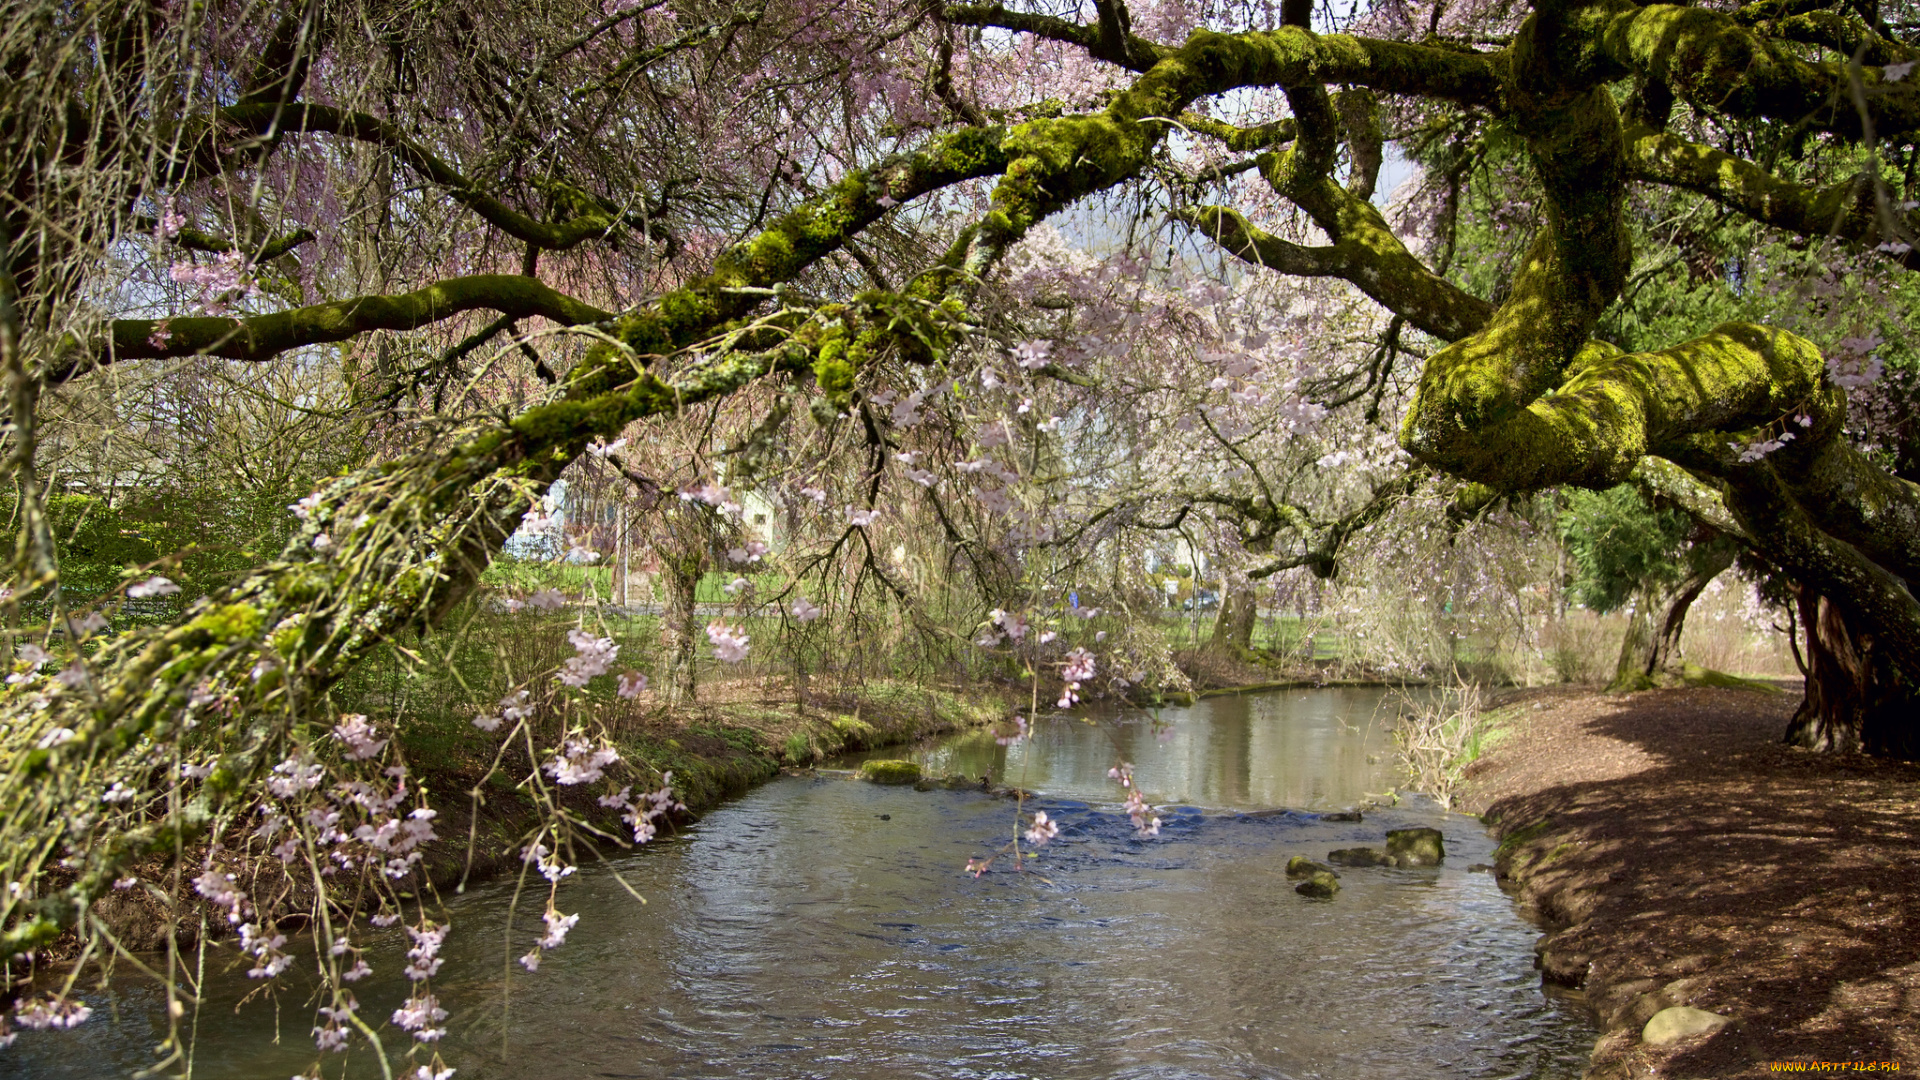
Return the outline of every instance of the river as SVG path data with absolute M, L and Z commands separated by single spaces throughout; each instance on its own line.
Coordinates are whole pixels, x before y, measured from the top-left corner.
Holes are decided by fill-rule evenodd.
M 608 866 L 585 867 L 559 889 L 559 909 L 582 920 L 533 975 L 511 963 L 537 935 L 544 895 L 521 897 L 516 929 L 507 931 L 512 881 L 479 886 L 448 905 L 453 926 L 435 989 L 453 1014 L 441 1053 L 460 1078 L 1038 1078 L 1579 1077 L 1594 1033 L 1577 1007 L 1544 994 L 1530 960 L 1536 934 L 1476 863 L 1491 861 L 1491 843 L 1475 819 L 1410 804 L 1370 811 L 1363 822 L 1322 822 L 1306 810 L 1344 808 L 1395 781 L 1378 690 L 1321 690 L 1213 699 L 1163 713 L 1165 739 L 1144 716 L 1043 720 L 1029 741 L 1005 748 L 978 732 L 914 752 L 931 769 L 1022 785 L 1064 830 L 1019 871 L 1005 855 L 977 879 L 961 868 L 1001 849 L 1014 830 L 1015 802 L 978 792 L 879 787 L 833 775 L 782 778 L 714 811 L 696 826 Z M 310 1007 L 295 983 L 273 1001 L 236 1002 L 259 984 L 219 974 L 198 1020 L 195 1077 L 289 1077 L 314 1065 Z M 123 978 L 90 1022 L 71 1032 L 27 1034 L 0 1055 L 0 1072 L 38 1078 L 123 1076 L 150 1062 L 161 1004 L 152 989 Z M 1384 829 L 1413 823 L 1440 827 L 1449 850 L 1442 869 L 1346 869 L 1333 901 L 1299 897 L 1283 874 L 1287 857 L 1382 841 Z M 1117 807 L 1123 792 L 1105 773 L 1123 755 L 1165 819 L 1160 837 L 1138 839 Z M 403 997 L 397 933 L 357 991 L 363 1016 L 381 1021 Z M 327 1077 L 380 1075 L 359 1043 L 322 1063 Z M 649 901 L 639 904 L 614 878 L 614 870 Z

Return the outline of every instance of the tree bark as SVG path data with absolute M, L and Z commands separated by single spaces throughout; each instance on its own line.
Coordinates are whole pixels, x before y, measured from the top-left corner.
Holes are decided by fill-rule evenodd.
M 1805 637 L 1806 693 L 1800 706 L 1790 723 L 1784 741 L 1792 745 L 1823 752 L 1860 752 L 1909 760 L 1920 759 L 1920 729 L 1914 713 L 1915 691 L 1885 649 L 1877 647 L 1874 635 L 1840 606 L 1808 587 L 1795 587 L 1795 602 Z
M 1245 656 L 1251 649 L 1251 639 L 1256 617 L 1256 598 L 1254 590 L 1248 582 L 1225 583 L 1209 646 L 1211 651 L 1234 656 Z
M 664 682 L 668 704 L 677 705 L 696 700 L 696 669 L 695 609 L 697 588 L 701 575 L 701 562 L 697 557 L 673 556 L 663 553 L 662 570 L 665 598 L 661 625 L 664 660 Z
M 1676 684 L 1682 680 L 1681 640 L 1687 613 L 1710 582 L 1733 564 L 1736 549 L 1728 544 L 1716 549 L 1711 559 L 1682 581 L 1670 587 L 1638 591 L 1609 692 L 1622 692 Z

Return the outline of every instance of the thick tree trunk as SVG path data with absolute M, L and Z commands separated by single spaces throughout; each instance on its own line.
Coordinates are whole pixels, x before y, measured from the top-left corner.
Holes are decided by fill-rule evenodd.
M 1662 589 L 1643 590 L 1637 593 L 1610 691 L 1622 692 L 1676 684 L 1681 680 L 1683 663 L 1680 648 L 1685 621 L 1691 606 L 1711 581 L 1733 564 L 1735 549 L 1724 544 L 1724 555 L 1716 551 L 1714 558 L 1676 585 Z
M 701 574 L 701 562 L 698 558 L 672 557 L 663 555 L 661 574 L 665 597 L 661 626 L 664 664 L 663 683 L 669 705 L 674 705 L 694 701 L 696 696 L 696 656 L 695 615 L 696 593 Z
M 1796 589 L 1796 607 L 1805 642 L 1806 692 L 1784 738 L 1788 744 L 1820 751 L 1860 752 L 1911 760 L 1920 758 L 1920 696 L 1883 649 L 1877 648 L 1873 634 L 1860 628 L 1837 604 L 1805 587 Z
M 1250 584 L 1242 582 L 1225 584 L 1209 645 L 1211 651 L 1236 656 L 1243 656 L 1251 650 L 1251 638 L 1257 615 L 1255 591 Z

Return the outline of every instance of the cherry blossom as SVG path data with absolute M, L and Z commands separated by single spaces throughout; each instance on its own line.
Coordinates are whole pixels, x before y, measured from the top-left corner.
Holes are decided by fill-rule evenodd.
M 14 1021 L 22 1027 L 32 1030 L 61 1030 L 75 1028 L 90 1017 L 92 1010 L 83 1001 L 62 997 L 20 1001 L 15 1007 Z
M 392 1022 L 404 1030 L 411 1032 L 416 1040 L 424 1042 L 437 1041 L 446 1034 L 446 1029 L 432 1026 L 446 1019 L 449 1014 L 445 1009 L 440 1007 L 436 997 L 430 993 L 414 996 L 392 1014 Z
M 182 591 L 179 586 L 165 577 L 155 576 L 127 587 L 127 596 L 134 598 L 143 598 L 176 594 Z
M 629 671 L 617 676 L 617 694 L 621 699 L 636 699 L 647 688 L 649 680 L 645 674 L 635 671 Z
M 534 592 L 527 600 L 527 604 L 537 610 L 548 611 L 556 610 L 564 606 L 567 602 L 567 597 L 557 589 L 548 588 Z
M 744 631 L 733 628 L 723 621 L 715 620 L 707 625 L 706 632 L 713 647 L 716 658 L 724 662 L 735 663 L 745 660 L 748 650 L 749 636 Z
M 1051 820 L 1045 811 L 1039 811 L 1034 814 L 1031 827 L 1024 834 L 1025 839 L 1033 846 L 1043 846 L 1059 834 L 1060 830 L 1057 822 Z
M 569 737 L 563 750 L 545 764 L 544 769 L 559 785 L 573 785 L 595 782 L 603 776 L 606 767 L 620 760 L 618 752 L 609 746 L 597 747 L 583 739 Z
M 769 551 L 768 544 L 755 540 L 749 540 L 742 546 L 729 549 L 728 558 L 732 563 L 747 563 L 758 562 Z
M 795 620 L 802 623 L 808 623 L 820 618 L 823 613 L 823 609 L 809 600 L 805 597 L 796 597 L 790 607 L 790 613 Z
M 877 508 L 857 511 L 849 505 L 846 509 L 847 522 L 851 527 L 864 528 L 872 525 L 881 513 Z
M 376 733 L 364 714 L 346 714 L 332 729 L 331 736 L 346 746 L 346 757 L 351 760 L 364 760 L 377 756 L 388 744 L 389 739 L 375 739 Z
M 419 929 L 408 927 L 407 932 L 414 944 L 407 954 L 410 962 L 404 973 L 407 979 L 416 982 L 423 981 L 437 974 L 445 959 L 437 954 L 450 930 L 450 926 L 438 926 L 428 921 Z
M 532 713 L 531 692 L 523 689 L 511 693 L 501 699 L 497 706 L 500 711 L 497 716 L 487 712 L 472 719 L 473 726 L 490 733 L 497 730 L 503 722 L 516 722 Z
M 555 677 L 557 681 L 572 687 L 584 687 L 590 679 L 605 673 L 617 655 L 620 647 L 610 638 L 596 638 L 591 634 L 577 628 L 568 631 L 567 637 L 576 651 L 576 655 L 568 659 Z
M 1014 727 L 1011 733 L 997 734 L 995 740 L 998 745 L 1005 746 L 1011 746 L 1027 738 L 1030 734 L 1029 723 L 1026 717 L 1022 715 L 1016 715 L 1011 718 Z

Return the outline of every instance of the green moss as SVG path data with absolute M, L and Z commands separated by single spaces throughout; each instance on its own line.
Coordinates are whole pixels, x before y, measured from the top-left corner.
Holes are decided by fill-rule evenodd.
M 838 715 L 830 718 L 828 722 L 830 728 L 844 741 L 864 745 L 870 744 L 877 734 L 874 727 L 857 716 L 849 715 Z
M 259 630 L 262 622 L 262 613 L 258 608 L 247 604 L 236 603 L 223 606 L 196 618 L 189 624 L 190 628 L 204 632 L 216 641 L 225 643 L 252 636 Z
M 1503 837 L 1495 852 L 1496 859 L 1510 855 L 1521 847 L 1544 834 L 1551 827 L 1551 817 L 1545 817 L 1509 832 Z
M 862 764 L 860 775 L 862 779 L 878 784 L 897 785 L 910 784 L 920 780 L 921 768 L 916 762 L 905 760 L 870 760 Z

